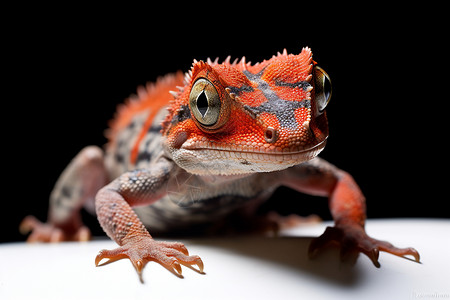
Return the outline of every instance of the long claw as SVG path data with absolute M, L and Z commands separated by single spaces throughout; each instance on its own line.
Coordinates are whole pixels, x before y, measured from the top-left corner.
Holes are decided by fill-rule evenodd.
M 203 262 L 199 256 L 197 262 L 198 263 L 196 263 L 199 269 L 200 273 L 203 273 L 204 266 Z
M 375 248 L 370 251 L 366 253 L 365 253 L 371 260 L 375 267 L 380 268 L 380 264 L 378 260 L 379 256 L 379 250 L 376 248 Z
M 182 269 L 180 263 L 178 261 L 174 261 L 173 265 L 172 265 L 175 270 L 178 274 L 178 275 L 182 276 Z
M 414 257 L 415 261 L 418 263 L 420 263 L 420 255 L 416 249 L 409 247 L 411 248 L 407 248 L 408 252 L 406 255 L 410 255 Z
M 100 253 L 96 256 L 95 261 L 95 266 L 98 267 L 100 262 L 103 258 L 104 257 L 101 257 Z

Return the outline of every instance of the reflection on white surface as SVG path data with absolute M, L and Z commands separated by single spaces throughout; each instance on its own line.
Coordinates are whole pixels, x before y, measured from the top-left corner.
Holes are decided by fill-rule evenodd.
M 116 247 L 114 242 L 104 240 L 85 243 L 64 243 L 55 245 L 41 244 L 30 245 L 22 243 L 0 245 L 0 299 L 195 299 L 425 299 L 429 298 L 450 299 L 450 220 L 370 220 L 366 227 L 368 234 L 376 238 L 387 240 L 400 247 L 414 246 L 421 254 L 421 264 L 384 253 L 380 254 L 381 269 L 375 268 L 367 257 L 361 255 L 355 265 L 340 262 L 338 250 L 334 249 L 325 250 L 316 260 L 308 260 L 307 251 L 311 239 L 321 234 L 329 223 L 302 227 L 287 231 L 284 237 L 277 238 L 255 237 L 189 239 L 183 240 L 191 254 L 199 254 L 205 263 L 205 275 L 200 274 L 184 267 L 182 280 L 155 263 L 148 263 L 143 273 L 145 284 L 140 283 L 134 269 L 129 261 L 124 260 L 96 268 L 93 260 L 100 249 L 111 249 Z

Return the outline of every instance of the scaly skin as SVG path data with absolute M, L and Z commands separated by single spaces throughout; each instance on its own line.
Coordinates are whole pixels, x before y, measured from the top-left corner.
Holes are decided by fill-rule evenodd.
M 95 261 L 98 266 L 104 258 L 110 261 L 129 257 L 140 276 L 146 262 L 154 260 L 181 277 L 181 265 L 197 265 L 200 273 L 203 269 L 203 261 L 197 256 L 190 256 L 183 244 L 154 241 L 147 228 L 156 232 L 172 230 L 182 231 L 193 225 L 210 224 L 239 209 L 249 211 L 268 198 L 277 187 L 284 185 L 301 192 L 328 197 L 329 207 L 336 224 L 311 243 L 310 255 L 315 256 L 320 249 L 331 243 L 340 244 L 343 258 L 353 251 L 365 253 L 378 268 L 379 250 L 401 256 L 412 255 L 416 261 L 420 260 L 418 252 L 412 248 L 399 249 L 389 243 L 371 238 L 365 232 L 365 198 L 350 174 L 316 157 L 325 146 L 328 135 L 328 125 L 325 109 L 330 96 L 327 92 L 328 76 L 313 62 L 310 48 L 304 48 L 299 55 L 280 53 L 268 60 L 252 65 L 243 60 L 230 63 L 229 57 L 222 63 L 215 61 L 194 61 L 192 68 L 185 76 L 179 73 L 160 78 L 157 83 L 138 88 L 138 93 L 121 106 L 108 131 L 109 142 L 105 153 L 100 149 L 92 146 L 83 150 L 66 169 L 52 192 L 49 219 L 45 225 L 29 217 L 21 226 L 24 231 L 34 229 L 30 241 L 48 241 L 87 238 L 88 234 L 79 219 L 79 211 L 82 205 L 88 206 L 95 197 L 95 210 L 102 228 L 120 247 L 114 250 L 101 250 Z

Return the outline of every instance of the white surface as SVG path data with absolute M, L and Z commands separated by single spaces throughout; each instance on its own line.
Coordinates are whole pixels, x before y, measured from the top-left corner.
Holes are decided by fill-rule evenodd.
M 100 249 L 111 249 L 116 247 L 115 243 L 106 240 L 85 243 L 39 244 L 32 245 L 21 243 L 0 245 L 0 299 L 153 299 L 385 299 L 450 299 L 450 220 L 370 220 L 366 227 L 368 234 L 376 238 L 387 240 L 400 247 L 413 246 L 421 253 L 422 265 L 384 253 L 380 254 L 381 269 L 375 268 L 366 256 L 361 255 L 354 266 L 340 262 L 337 249 L 326 251 L 315 260 L 307 259 L 307 250 L 312 237 L 319 236 L 330 223 L 297 228 L 286 233 L 297 237 L 270 238 L 254 237 L 200 239 L 183 240 L 191 254 L 200 254 L 205 264 L 205 276 L 187 268 L 183 268 L 184 279 L 178 278 L 156 263 L 149 263 L 144 270 L 145 285 L 140 283 L 134 269 L 128 260 L 123 260 L 98 268 L 94 267 L 94 258 Z

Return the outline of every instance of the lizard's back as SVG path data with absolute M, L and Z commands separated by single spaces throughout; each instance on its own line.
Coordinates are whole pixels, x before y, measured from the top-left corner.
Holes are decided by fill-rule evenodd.
M 107 137 L 109 141 L 106 148 L 106 166 L 111 179 L 115 178 L 127 171 L 135 169 L 144 168 L 148 167 L 155 158 L 162 152 L 161 141 L 161 123 L 167 114 L 167 107 L 171 99 L 170 91 L 176 90 L 178 86 L 183 86 L 184 76 L 182 72 L 179 72 L 158 78 L 157 83 L 149 83 L 145 87 L 140 86 L 137 91 L 137 95 L 134 95 L 127 99 L 124 104 L 119 105 L 114 119 L 110 122 L 110 126 L 106 133 Z

